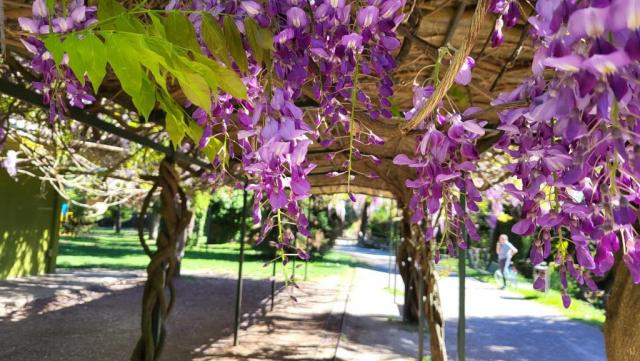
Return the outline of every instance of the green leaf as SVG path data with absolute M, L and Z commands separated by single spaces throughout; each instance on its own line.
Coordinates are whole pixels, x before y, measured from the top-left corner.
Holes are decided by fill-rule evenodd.
M 211 92 L 206 80 L 202 76 L 187 69 L 177 76 L 181 87 L 187 99 L 210 114 L 211 102 Z
M 156 100 L 156 91 L 155 84 L 151 81 L 143 70 L 140 61 L 140 49 L 143 48 L 142 36 L 137 36 L 132 34 L 114 33 L 106 37 L 106 45 L 109 50 L 108 57 L 111 67 L 118 78 L 123 89 L 132 99 L 133 103 L 141 117 L 147 118 L 155 106 Z
M 264 56 L 264 50 L 258 42 L 258 25 L 251 17 L 246 17 L 244 20 L 245 33 L 255 59 L 258 63 L 262 63 Z
M 140 65 L 138 57 L 134 49 L 139 48 L 141 43 L 137 37 L 119 33 L 115 33 L 106 37 L 106 45 L 108 50 L 108 61 L 115 74 L 119 80 L 124 91 L 131 96 L 138 94 L 142 85 L 142 78 L 144 74 Z
M 153 12 L 149 12 L 149 15 L 151 19 L 152 23 L 152 28 L 150 28 L 154 31 L 152 33 L 153 35 L 157 35 L 162 38 L 166 38 L 166 33 L 164 25 L 161 18 Z
M 76 34 L 70 34 L 65 40 L 63 44 L 65 51 L 68 55 L 68 62 L 69 66 L 75 75 L 82 85 L 86 84 L 84 76 L 87 68 L 87 49 L 85 49 L 83 41 L 78 38 Z
M 98 0 L 97 10 L 97 14 L 98 20 L 100 24 L 100 28 L 104 30 L 111 30 L 115 29 L 115 21 L 118 17 L 126 12 L 126 8 L 118 2 L 114 0 Z
M 159 101 L 166 114 L 165 125 L 166 130 L 175 148 L 180 146 L 187 130 L 184 121 L 184 114 L 180 108 L 175 103 L 169 94 L 162 92 L 161 91 Z
M 202 37 L 206 45 L 210 52 L 230 67 L 231 65 L 229 57 L 229 50 L 227 49 L 226 42 L 224 35 L 219 25 L 211 14 L 204 12 L 202 15 L 202 29 L 201 31 Z
M 242 43 L 241 35 L 232 17 L 229 16 L 225 16 L 224 21 L 224 34 L 227 41 L 228 47 L 236 63 L 242 72 L 246 72 L 248 69 L 248 63 L 246 53 Z
M 202 75 L 213 90 L 219 87 L 236 98 L 246 99 L 247 93 L 246 87 L 236 72 L 228 68 L 226 68 L 206 57 L 202 55 L 198 55 L 194 57 L 197 62 L 191 62 L 190 67 Z
M 175 148 L 179 147 L 183 140 L 185 135 L 184 119 L 182 113 L 178 116 L 173 113 L 167 113 L 166 120 L 166 129 L 171 141 Z
M 93 33 L 88 33 L 81 42 L 85 44 L 87 50 L 88 50 L 85 64 L 87 75 L 90 80 L 95 93 L 97 94 L 100 86 L 106 74 L 107 56 L 107 50 L 103 42 Z
M 65 53 L 63 44 L 59 36 L 55 35 L 51 35 L 43 38 L 43 42 L 46 48 L 51 54 L 54 60 L 58 66 L 61 62 L 64 54 Z
M 245 85 L 235 72 L 229 69 L 220 66 L 215 70 L 220 88 L 231 95 L 236 98 L 243 99 L 247 99 L 247 91 Z
M 190 49 L 196 53 L 201 53 L 200 47 L 197 41 L 196 35 L 193 26 L 184 13 L 173 11 L 172 10 L 165 19 L 164 24 L 166 31 L 166 37 L 168 41 L 180 47 Z
M 64 53 L 68 53 L 69 66 L 78 80 L 84 85 L 86 72 L 92 83 L 94 90 L 96 93 L 106 73 L 107 53 L 105 46 L 93 33 L 87 33 L 81 38 L 74 34 L 68 35 L 62 43 L 57 36 L 50 36 L 43 39 L 45 45 L 58 65 L 61 63 Z
M 147 32 L 145 26 L 135 15 L 131 14 L 122 14 L 115 19 L 115 30 L 126 32 L 136 33 L 143 34 Z
M 253 18 L 247 17 L 245 20 L 245 32 L 247 32 L 246 27 L 248 22 L 251 29 L 252 35 L 255 40 L 256 45 L 265 50 L 273 50 L 273 35 L 270 29 L 261 27 L 257 24 Z
M 148 119 L 151 112 L 155 107 L 156 103 L 155 85 L 148 77 L 144 76 L 142 79 L 142 85 L 139 92 L 134 96 L 132 98 L 134 105 L 138 111 L 138 114 L 145 119 Z

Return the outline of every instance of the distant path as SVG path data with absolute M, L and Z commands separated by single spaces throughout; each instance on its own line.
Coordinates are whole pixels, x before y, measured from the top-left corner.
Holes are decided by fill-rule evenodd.
M 472 361 L 563 361 L 567 360 L 596 361 L 606 360 L 602 332 L 596 327 L 569 320 L 554 309 L 523 298 L 519 295 L 508 291 L 502 291 L 491 285 L 472 278 L 466 278 L 467 294 L 466 314 L 467 326 L 467 360 Z M 372 310 L 371 304 L 384 302 L 374 297 L 379 296 L 378 289 L 387 287 L 388 277 L 386 271 L 388 267 L 388 252 L 368 249 L 350 245 L 339 244 L 335 249 L 352 255 L 372 269 L 358 268 L 354 285 L 365 283 L 367 287 L 358 287 L 357 292 L 366 292 L 371 289 L 371 295 L 350 295 L 351 303 L 358 302 L 362 304 L 348 305 L 345 323 L 363 324 L 366 320 L 361 313 L 354 318 L 349 311 L 359 309 Z M 447 277 L 439 280 L 441 294 L 446 322 L 445 326 L 447 349 L 450 359 L 455 361 L 455 355 L 458 300 L 458 277 Z M 416 332 L 398 337 L 395 345 L 387 346 L 406 356 L 415 345 Z M 369 331 L 372 342 L 385 344 L 373 335 L 387 332 L 381 325 L 377 328 Z M 402 279 L 398 276 L 398 288 L 403 289 Z M 397 297 L 396 301 L 401 304 L 403 297 Z M 366 335 L 359 335 L 359 339 L 366 339 Z M 389 358 L 374 358 L 378 360 L 385 360 Z M 429 341 L 425 341 L 427 350 Z M 389 311 L 388 307 L 382 309 Z

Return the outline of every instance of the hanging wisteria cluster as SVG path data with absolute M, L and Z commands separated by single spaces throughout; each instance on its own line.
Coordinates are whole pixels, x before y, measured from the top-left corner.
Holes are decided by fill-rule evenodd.
M 505 133 L 497 145 L 515 160 L 506 169 L 521 182 L 521 186 L 508 185 L 506 189 L 522 202 L 522 219 L 514 225 L 513 231 L 521 235 L 533 235 L 535 239 L 530 258 L 535 265 L 550 256 L 552 248 L 556 248 L 555 261 L 559 268 L 564 291 L 563 300 L 567 307 L 571 299 L 566 294 L 568 272 L 580 283 L 597 289 L 589 274 L 602 275 L 612 267 L 615 253 L 621 246 L 624 250 L 624 260 L 635 282 L 640 284 L 640 238 L 635 227 L 640 199 L 640 134 L 638 86 L 640 47 L 640 6 L 637 1 L 629 0 L 579 2 L 552 0 L 537 2 L 535 15 L 529 19 L 537 51 L 532 66 L 533 76 L 512 92 L 497 99 L 495 104 L 521 99 L 531 99 L 530 107 L 501 112 L 499 129 Z M 543 73 L 547 67 L 555 70 L 553 79 L 545 80 Z M 537 287 L 545 284 L 538 280 Z
M 483 126 L 487 123 L 463 118 L 478 109 L 471 108 L 463 114 L 447 113 L 440 104 L 432 119 L 424 125 L 425 133 L 419 137 L 413 159 L 403 153 L 394 157 L 394 164 L 408 166 L 416 170 L 417 178 L 406 182 L 407 187 L 413 189 L 413 195 L 408 205 L 413 212 L 411 222 L 422 223 L 425 230 L 425 238 L 430 241 L 435 240 L 438 230 L 441 234 L 441 238 L 436 240 L 446 243 L 450 254 L 454 253 L 456 244 L 463 249 L 468 248 L 461 229 L 466 229 L 471 239 L 478 241 L 480 237 L 467 211 L 478 211 L 477 203 L 483 199 L 470 176 L 470 172 L 476 171 L 476 165 L 472 162 L 480 159 L 475 147 L 475 141 L 485 133 Z M 414 108 L 405 114 L 409 120 L 413 115 L 433 94 L 433 86 L 414 87 Z M 467 198 L 461 205 L 461 195 Z
M 248 46 L 250 76 L 244 78 L 250 98 L 240 103 L 237 118 L 238 142 L 242 150 L 242 161 L 245 172 L 256 176 L 257 182 L 250 186 L 256 193 L 253 216 L 256 223 L 260 222 L 263 198 L 267 199 L 274 214 L 264 222 L 263 235 L 276 225 L 281 235 L 284 216 L 296 224 L 301 234 L 308 236 L 308 220 L 300 208 L 300 201 L 310 196 L 310 185 L 307 176 L 315 167 L 306 160 L 307 149 L 313 140 L 327 147 L 332 145 L 337 126 L 350 136 L 350 152 L 357 152 L 353 141 L 357 136 L 351 124 L 356 102 L 366 108 L 374 118 L 381 116 L 390 117 L 392 86 L 390 71 L 396 67 L 391 52 L 401 45 L 394 31 L 402 20 L 401 11 L 405 2 L 400 0 L 373 1 L 357 10 L 343 0 L 318 1 L 311 4 L 299 1 L 272 1 L 262 4 L 255 1 L 224 2 L 210 1 L 194 2 L 189 10 L 204 10 L 215 16 L 234 13 L 239 24 L 245 16 L 253 17 L 260 26 L 276 29 L 273 39 L 274 50 L 272 62 L 265 67 L 253 56 Z M 230 120 L 236 106 L 234 98 L 220 96 L 213 102 L 210 117 L 201 109 L 195 111 L 194 117 L 205 130 L 205 135 L 212 135 L 210 129 L 223 122 L 224 133 L 232 124 Z M 379 80 L 378 88 L 381 96 L 376 104 L 360 89 L 357 81 L 360 74 L 375 75 Z M 304 96 L 318 103 L 319 108 L 311 124 L 304 119 L 305 113 L 295 103 Z M 352 153 L 343 168 L 350 180 Z M 198 15 L 192 15 L 191 19 L 199 30 Z M 285 244 L 291 241 L 284 237 Z M 370 134 L 369 139 L 377 139 Z
M 640 111 L 638 79 L 640 75 L 640 5 L 634 0 L 598 0 L 577 2 L 569 0 L 540 0 L 528 22 L 536 50 L 530 78 L 526 78 L 515 90 L 494 100 L 494 105 L 526 99 L 530 106 L 501 112 L 498 129 L 503 135 L 495 147 L 509 155 L 513 162 L 504 169 L 517 180 L 503 187 L 521 206 L 521 220 L 512 228 L 516 234 L 535 237 L 530 256 L 534 265 L 553 257 L 560 270 L 565 307 L 571 302 L 566 292 L 568 272 L 581 284 L 596 288 L 591 275 L 602 275 L 612 267 L 615 253 L 621 250 L 634 281 L 640 284 L 640 236 L 635 228 L 640 190 Z M 211 106 L 186 104 L 202 131 L 198 144 L 203 148 L 213 139 L 224 139 L 225 152 L 217 156 L 213 164 L 223 164 L 222 157 L 240 159 L 244 170 L 254 178 L 254 222 L 264 222 L 263 234 L 275 227 L 283 244 L 291 241 L 282 228 L 286 222 L 293 222 L 306 236 L 308 222 L 299 203 L 310 195 L 308 176 L 315 166 L 307 160 L 307 148 L 314 142 L 329 148 L 333 145 L 350 152 L 342 168 L 333 174 L 353 178 L 352 162 L 361 156 L 357 144 L 381 144 L 381 139 L 374 134 L 356 134 L 356 110 L 365 110 L 372 119 L 392 116 L 394 54 L 401 44 L 395 31 L 404 19 L 405 0 L 225 1 L 203 0 L 186 2 L 171 1 L 165 10 L 188 13 L 201 53 L 214 61 L 225 62 L 209 44 L 205 26 L 209 18 L 220 27 L 239 29 L 242 57 L 227 65 L 241 76 L 248 95 L 242 99 L 223 91 L 211 95 Z M 414 223 L 422 224 L 427 239 L 446 243 L 451 253 L 467 246 L 462 230 L 467 230 L 470 239 L 480 239 L 469 212 L 477 211 L 482 197 L 472 179 L 480 156 L 475 145 L 490 125 L 474 118 L 477 108 L 454 113 L 442 104 L 420 124 L 415 154 L 395 156 L 394 164 L 414 168 L 416 177 L 405 184 L 414 191 L 409 205 Z M 52 14 L 43 0 L 34 1 L 32 18 L 21 18 L 21 28 L 34 35 L 22 41 L 34 55 L 30 65 L 43 79 L 34 85 L 50 105 L 52 120 L 63 114 L 67 103 L 80 108 L 93 101 L 99 82 L 77 78 L 70 68 L 68 55 L 57 65 L 39 37 L 50 32 L 63 33 L 84 29 L 96 23 L 96 9 L 76 0 Z M 502 26 L 513 27 L 524 14 L 516 0 L 493 0 L 488 10 L 499 15 L 490 41 L 494 47 L 503 43 Z M 410 120 L 432 95 L 439 82 L 437 72 L 430 85 L 414 87 L 414 108 L 405 113 Z M 258 51 L 250 35 L 254 23 L 271 33 L 268 55 Z M 358 82 L 365 75 L 377 80 L 378 99 L 370 99 Z M 461 85 L 468 85 L 475 62 L 468 56 L 455 80 Z M 267 203 L 272 213 L 262 221 L 260 209 Z M 312 110 L 300 108 L 300 102 L 315 104 Z M 543 287 L 542 278 L 534 286 Z M 237 145 L 242 154 L 234 154 Z
M 41 76 L 40 80 L 33 83 L 33 87 L 43 94 L 44 102 L 49 105 L 49 115 L 52 122 L 59 117 L 63 117 L 67 111 L 68 104 L 83 109 L 87 104 L 94 103 L 95 99 L 88 82 L 83 84 L 73 73 L 68 63 L 69 59 L 66 55 L 61 65 L 57 64 L 40 39 L 36 36 L 29 36 L 21 40 L 26 49 L 33 54 L 30 65 L 33 70 Z M 96 17 L 96 6 L 85 6 L 84 0 L 73 0 L 68 3 L 68 7 L 57 11 L 59 15 L 50 14 L 44 0 L 38 0 L 33 3 L 32 9 L 33 13 L 33 18 L 20 17 L 19 22 L 23 30 L 31 34 L 37 35 L 53 33 L 67 33 L 82 29 L 97 22 Z M 100 84 L 96 84 L 96 90 Z

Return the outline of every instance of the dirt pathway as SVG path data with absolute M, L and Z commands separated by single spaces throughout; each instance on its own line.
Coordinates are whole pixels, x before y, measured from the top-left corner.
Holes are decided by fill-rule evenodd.
M 50 292 L 53 296 L 36 299 L 0 318 L 0 360 L 23 361 L 109 361 L 128 360 L 139 335 L 139 320 L 142 286 L 139 282 L 127 283 L 125 288 L 122 282 L 101 283 L 99 288 L 92 282 L 84 289 L 71 278 L 68 285 L 58 279 L 52 280 L 49 276 L 49 282 L 39 283 L 37 279 L 33 278 L 7 288 L 7 283 L 3 282 L 4 292 L 11 288 L 15 295 L 36 286 L 64 290 L 72 286 L 75 292 Z M 202 274 L 182 277 L 176 281 L 177 301 L 168 324 L 168 340 L 161 360 L 180 361 L 202 358 L 202 345 L 212 344 L 232 334 L 234 301 L 236 280 L 217 275 Z M 271 288 L 269 280 L 255 280 L 245 279 L 244 310 L 250 314 L 260 314 L 264 307 L 262 300 L 267 299 Z M 43 291 L 40 295 L 48 294 Z
M 250 315 L 242 325 L 242 330 L 239 334 L 239 346 L 232 347 L 232 336 L 228 336 L 210 344 L 203 345 L 199 348 L 201 356 L 193 359 L 198 361 L 211 360 L 221 361 L 242 360 L 268 360 L 279 361 L 292 360 L 321 361 L 334 359 L 350 283 L 350 278 L 329 277 L 315 283 L 301 284 L 300 289 L 285 288 L 277 295 L 274 309 L 265 313 Z M 268 299 L 263 302 L 265 310 L 270 307 Z

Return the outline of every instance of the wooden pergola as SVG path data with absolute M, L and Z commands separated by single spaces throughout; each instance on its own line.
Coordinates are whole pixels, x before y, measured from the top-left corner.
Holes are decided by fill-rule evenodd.
M 395 85 L 393 99 L 398 108 L 406 110 L 412 108 L 413 84 L 423 84 L 431 75 L 431 69 L 438 58 L 439 49 L 446 46 L 452 54 L 467 52 L 477 61 L 469 86 L 455 88 L 456 96 L 447 97 L 445 101 L 449 107 L 465 109 L 471 106 L 480 108 L 472 117 L 489 122 L 489 130 L 479 143 L 487 159 L 493 157 L 491 147 L 499 138 L 497 111 L 510 107 L 522 106 L 523 102 L 493 107 L 490 103 L 499 93 L 512 90 L 525 77 L 529 75 L 533 55 L 532 44 L 527 40 L 528 26 L 524 21 L 511 28 L 504 28 L 504 43 L 498 48 L 491 48 L 490 38 L 497 17 L 487 11 L 488 1 L 444 0 L 409 0 L 406 10 L 409 14 L 407 21 L 398 28 L 403 42 L 396 55 L 397 67 L 393 75 Z M 309 176 L 313 194 L 357 193 L 394 198 L 404 214 L 402 236 L 397 262 L 405 284 L 405 318 L 414 319 L 420 304 L 417 290 L 423 290 L 427 301 L 424 306 L 430 332 L 432 360 L 439 361 L 447 358 L 444 346 L 444 323 L 433 258 L 434 249 L 424 246 L 424 236 L 419 228 L 410 224 L 408 204 L 412 191 L 405 186 L 405 181 L 416 176 L 410 168 L 394 166 L 392 160 L 398 154 L 413 154 L 420 130 L 414 130 L 417 119 L 408 120 L 403 118 L 372 120 L 364 109 L 357 109 L 356 127 L 363 132 L 372 132 L 384 140 L 384 145 L 358 145 L 361 154 L 373 155 L 381 161 L 377 164 L 368 157 L 353 161 L 353 169 L 360 174 L 375 174 L 375 179 L 358 175 L 348 184 L 346 176 L 328 178 L 327 174 L 340 170 L 346 159 L 344 151 L 328 159 L 327 154 L 348 148 L 348 143 L 337 141 L 327 149 L 316 143 L 310 146 L 307 160 L 318 165 Z M 167 160 L 162 163 L 157 185 L 167 203 L 175 202 L 181 193 L 173 168 L 175 163 L 196 170 L 211 168 L 196 151 L 188 154 L 173 151 L 170 147 L 151 140 L 144 127 L 137 130 L 125 126 L 124 115 L 130 115 L 134 108 L 131 100 L 120 88 L 120 84 L 113 75 L 109 75 L 96 97 L 106 101 L 99 101 L 85 110 L 71 109 L 69 116 L 94 128 L 123 137 L 167 155 Z M 24 0 L 4 0 L 5 67 L 0 85 L 0 92 L 44 108 L 39 95 L 27 87 L 34 78 L 27 66 L 29 55 L 19 39 L 22 34 L 17 23 L 18 16 L 31 16 L 31 3 Z M 162 213 L 168 228 L 159 242 L 170 248 L 175 234 L 183 225 L 181 216 L 175 207 L 164 206 Z M 445 75 L 439 89 L 444 96 L 452 85 L 446 81 L 447 69 L 456 69 L 461 65 L 457 55 L 444 61 L 440 72 Z M 165 277 L 160 269 L 149 269 L 149 282 L 144 294 L 163 291 L 150 285 L 156 277 Z M 375 84 L 364 76 L 359 82 L 371 98 L 376 96 Z M 318 108 L 310 90 L 303 105 L 306 111 L 313 112 Z M 147 121 L 163 125 L 163 114 L 159 110 L 153 112 Z M 153 307 L 142 317 L 152 316 L 157 320 L 165 316 L 159 308 Z M 522 2 L 521 14 L 530 14 L 532 10 L 528 2 Z M 240 168 L 232 163 L 230 167 L 235 174 L 241 177 Z M 114 121 L 101 120 L 99 113 L 107 116 Z M 158 255 L 150 255 L 152 265 L 157 259 Z M 146 347 L 139 344 L 139 353 Z M 463 326 L 459 335 L 465 336 Z

